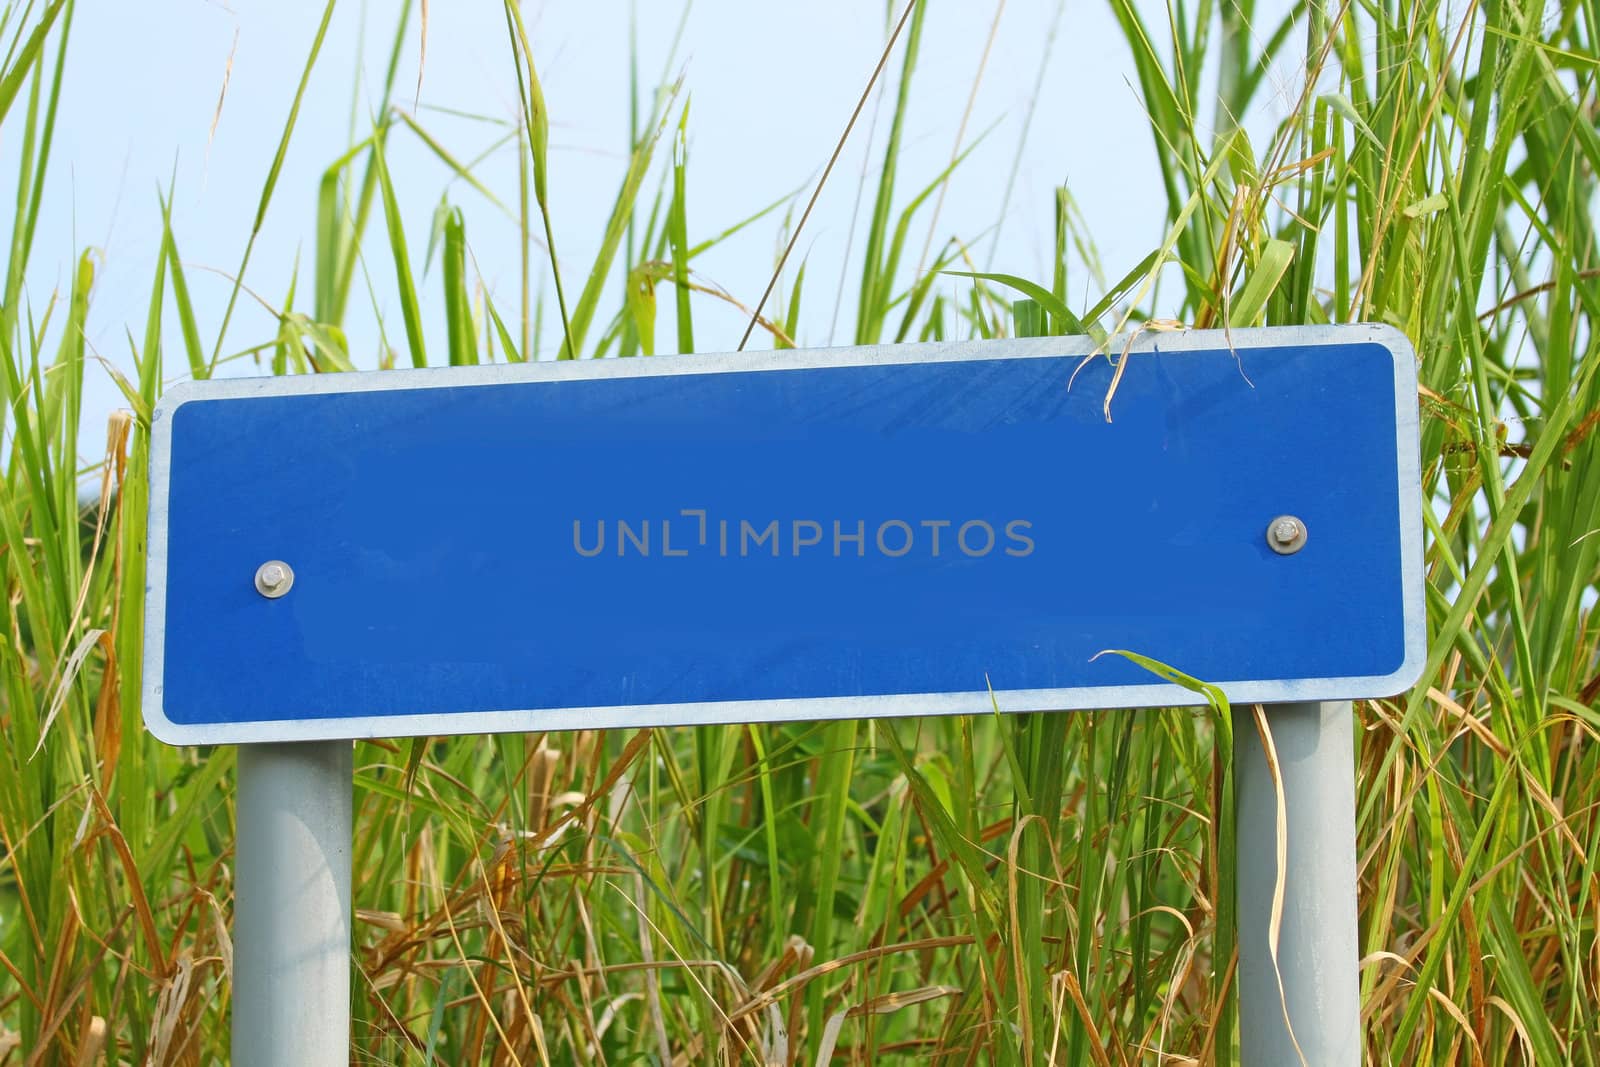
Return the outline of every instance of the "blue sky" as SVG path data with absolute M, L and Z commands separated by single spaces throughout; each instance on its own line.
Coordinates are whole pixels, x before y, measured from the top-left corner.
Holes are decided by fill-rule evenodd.
M 80 0 L 28 294 L 36 307 L 65 282 L 78 251 L 93 246 L 100 260 L 88 336 L 97 353 L 127 363 L 126 327 L 141 335 L 161 229 L 157 190 L 174 184 L 174 224 L 204 338 L 213 339 L 262 189 L 323 5 L 315 0 L 177 0 L 138 4 Z M 628 103 L 628 24 L 635 17 L 641 74 L 647 85 L 681 74 L 690 101 L 689 224 L 691 242 L 712 235 L 789 192 L 809 193 L 881 51 L 888 23 L 887 5 L 869 0 L 816 0 L 802 5 L 730 0 L 699 0 L 689 8 L 676 58 L 668 58 L 684 7 L 673 0 L 530 3 L 523 7 L 552 119 L 551 202 L 566 275 L 586 275 L 625 165 Z M 985 267 L 1046 279 L 1053 187 L 1066 182 L 1087 220 L 1110 278 L 1116 279 L 1160 242 L 1165 208 L 1125 46 L 1107 5 L 1079 0 L 937 0 L 929 10 L 900 171 L 900 203 L 948 164 L 986 47 L 989 54 L 962 145 L 990 131 L 953 179 L 933 231 L 935 246 L 952 234 L 975 240 Z M 274 306 L 284 299 L 299 256 L 302 311 L 308 309 L 318 179 L 328 164 L 368 131 L 400 4 L 345 1 L 336 10 L 244 283 Z M 431 0 L 420 84 L 423 37 L 415 12 L 402 49 L 396 101 L 462 159 L 476 157 L 499 137 L 503 128 L 450 111 L 512 121 L 517 88 L 499 2 Z M 801 344 L 846 343 L 861 239 L 845 254 L 864 165 L 875 171 L 887 128 L 868 108 L 797 246 L 808 272 Z M 415 266 L 420 272 L 434 211 L 443 196 L 464 211 L 472 260 L 502 307 L 515 302 L 518 246 L 509 220 L 402 131 L 391 139 L 392 164 Z M 696 261 L 701 275 L 749 305 L 759 298 L 779 251 L 781 210 Z M 395 346 L 402 344 L 398 302 L 386 251 L 370 259 L 370 297 L 358 280 L 348 328 L 357 365 L 375 363 L 380 315 Z M 711 300 L 696 300 L 697 348 L 731 350 L 744 327 L 742 315 Z M 247 298 L 234 318 L 224 352 L 267 341 L 276 330 L 271 315 Z M 485 184 L 514 204 L 517 159 L 509 146 L 489 155 L 476 170 Z M 1042 64 L 1041 92 L 992 264 L 991 236 Z M 420 283 L 428 336 L 444 347 L 438 260 Z M 1290 102 L 1279 87 L 1259 117 L 1264 135 Z M 913 225 L 908 256 L 917 259 L 930 230 L 928 211 Z M 107 379 L 92 383 L 91 400 L 102 409 L 119 402 Z M 1086 270 L 1077 269 L 1070 286 L 1080 299 L 1100 292 Z M 173 335 L 167 344 L 169 381 L 184 370 Z M 552 314 L 544 321 L 547 354 L 559 329 Z M 382 249 L 381 215 L 369 232 L 371 248 Z M 846 297 L 836 325 L 833 305 L 843 276 Z M 15 160 L 14 123 L 0 151 Z M 663 298 L 662 344 L 674 336 Z M 260 372 L 242 360 L 229 373 Z M 88 441 L 104 423 L 89 418 Z

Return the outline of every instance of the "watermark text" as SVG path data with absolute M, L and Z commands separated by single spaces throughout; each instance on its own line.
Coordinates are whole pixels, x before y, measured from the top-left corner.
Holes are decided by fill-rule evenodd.
M 680 558 L 708 553 L 724 558 L 827 556 L 865 558 L 872 554 L 888 558 L 948 556 L 978 558 L 997 554 L 1017 558 L 1030 556 L 1036 549 L 1030 520 L 1014 519 L 992 522 L 987 519 L 887 519 L 879 521 L 808 518 L 777 519 L 713 518 L 705 508 L 684 508 L 676 517 L 572 520 L 572 547 L 581 558 L 624 557 Z

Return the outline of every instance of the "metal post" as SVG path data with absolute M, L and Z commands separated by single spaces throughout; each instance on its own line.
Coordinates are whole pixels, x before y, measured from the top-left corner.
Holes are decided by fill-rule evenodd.
M 348 741 L 241 745 L 238 751 L 237 829 L 236 833 L 232 1061 L 237 1067 L 342 1067 L 349 1062 L 349 1011 L 351 930 L 352 744 Z
M 1234 749 L 1237 803 L 1239 998 L 1242 1067 L 1283 1067 L 1304 1062 L 1312 1067 L 1359 1067 L 1361 1055 L 1354 815 L 1355 810 L 1352 705 L 1347 701 L 1270 705 L 1265 710 L 1281 772 L 1287 837 L 1284 905 L 1275 972 L 1268 942 L 1277 875 L 1277 797 L 1251 707 L 1234 708 Z M 1293 1034 L 1285 1024 L 1285 1008 Z

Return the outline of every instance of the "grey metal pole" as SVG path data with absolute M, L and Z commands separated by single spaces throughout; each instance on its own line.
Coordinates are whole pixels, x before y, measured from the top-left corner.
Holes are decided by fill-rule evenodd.
M 351 918 L 352 746 L 349 741 L 242 745 L 238 751 L 237 827 L 236 831 L 232 1061 L 236 1067 L 342 1067 L 349 1062 Z
M 1284 1067 L 1304 1062 L 1312 1067 L 1359 1067 L 1361 1056 L 1354 814 L 1355 808 L 1352 705 L 1347 701 L 1269 705 L 1265 711 L 1281 771 L 1287 836 L 1285 894 L 1275 973 L 1268 941 L 1277 874 L 1277 796 L 1251 706 L 1236 707 L 1233 716 L 1237 812 L 1238 882 L 1239 1011 L 1242 1067 Z M 1285 1023 L 1285 1007 L 1294 1037 Z

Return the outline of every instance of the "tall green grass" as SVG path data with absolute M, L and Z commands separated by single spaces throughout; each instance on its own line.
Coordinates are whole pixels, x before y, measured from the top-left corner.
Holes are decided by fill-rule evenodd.
M 1411 336 L 1421 360 L 1430 658 L 1415 690 L 1357 706 L 1363 1024 L 1371 1063 L 1600 1064 L 1600 851 L 1596 586 L 1600 557 L 1596 75 L 1600 11 L 1591 0 L 1298 4 L 1279 25 L 1260 24 L 1253 2 L 1156 5 L 1109 0 L 1132 60 L 1164 188 L 1167 235 L 1136 268 L 1081 305 L 1069 299 L 1069 250 L 1088 244 L 1069 197 L 1058 197 L 1053 276 L 1033 283 L 951 241 L 913 271 L 905 244 L 950 174 L 903 175 L 898 150 L 928 4 L 913 10 L 885 91 L 889 135 L 863 194 L 864 243 L 852 327 L 859 341 L 1385 320 Z M 1193 711 L 1145 711 L 441 739 L 356 747 L 354 1059 L 387 1063 L 1233 1063 L 1231 784 L 1226 721 Z M 163 383 L 244 356 L 279 374 L 348 370 L 347 324 L 397 303 L 401 318 L 378 323 L 397 364 L 645 355 L 667 347 L 654 328 L 659 287 L 670 286 L 678 349 L 692 348 L 697 310 L 734 299 L 698 275 L 694 260 L 721 238 L 688 212 L 690 107 L 678 84 L 635 77 L 631 145 L 594 262 L 556 264 L 538 42 L 507 0 L 505 58 L 517 70 L 520 112 L 502 131 L 524 159 L 517 186 L 493 191 L 393 95 L 393 57 L 375 120 L 323 174 L 306 277 L 250 278 L 255 290 L 285 293 L 271 335 L 202 337 L 171 222 L 150 254 L 148 311 L 109 366 L 85 351 L 97 260 L 85 249 L 57 293 L 24 290 L 40 205 L 64 180 L 49 160 L 75 3 L 39 0 L 0 8 L 0 133 L 17 180 L 0 317 L 0 608 L 0 1064 L 227 1061 L 232 752 L 166 749 L 142 732 L 139 699 L 147 417 Z M 416 269 L 428 220 L 403 215 L 386 162 L 400 137 L 415 138 L 518 226 L 525 252 L 514 293 L 480 284 L 462 214 L 446 206 L 437 224 L 442 270 Z M 103 460 L 79 463 L 85 376 L 113 374 L 127 405 L 107 426 Z M 1243 132 L 1276 57 L 1300 72 L 1291 117 L 1259 145 Z M 804 340 L 799 306 L 827 305 L 793 268 L 757 328 L 776 347 Z M 250 239 L 260 230 L 307 92 L 299 78 Z M 444 287 L 447 352 L 423 346 L 422 286 Z M 357 285 L 362 257 L 390 262 L 398 291 L 379 299 Z M 538 350 L 544 323 L 560 323 L 557 351 Z M 972 275 L 958 300 L 937 278 Z

